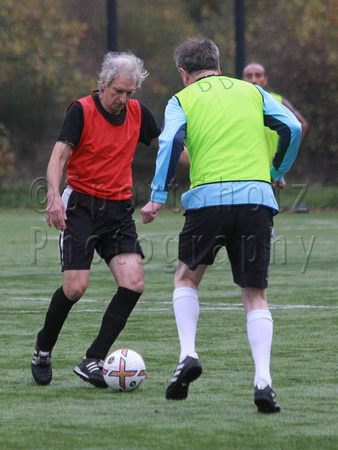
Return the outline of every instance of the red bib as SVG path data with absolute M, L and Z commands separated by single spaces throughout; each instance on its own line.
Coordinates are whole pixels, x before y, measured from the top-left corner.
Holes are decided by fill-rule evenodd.
M 67 165 L 67 184 L 75 190 L 93 196 L 110 200 L 124 200 L 131 197 L 132 177 L 132 171 L 131 167 L 134 154 L 139 138 L 141 123 L 141 108 L 139 102 L 132 99 L 128 101 L 125 122 L 121 125 L 114 125 L 108 122 L 99 112 L 91 95 L 78 100 L 83 105 L 84 117 L 84 126 L 79 143 L 71 152 Z

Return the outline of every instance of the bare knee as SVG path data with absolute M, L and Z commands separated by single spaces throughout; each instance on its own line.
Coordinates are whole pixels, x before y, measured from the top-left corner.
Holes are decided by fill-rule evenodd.
M 133 289 L 134 291 L 139 293 L 142 294 L 144 292 L 145 288 L 144 280 L 141 284 L 141 282 Z
M 175 274 L 174 281 L 175 289 L 182 287 L 189 287 L 193 289 L 197 290 L 205 272 L 207 266 L 203 265 L 200 265 L 193 271 L 190 270 L 187 265 L 180 261 L 179 261 L 177 269 Z
M 81 298 L 84 294 L 87 286 L 79 285 L 72 285 L 70 286 L 64 285 L 63 288 L 65 294 L 68 299 L 74 302 L 76 302 L 81 299 Z
M 246 313 L 259 309 L 264 310 L 268 310 L 268 306 L 266 294 L 266 289 L 246 288 L 242 288 L 242 293 L 243 305 Z
M 174 279 L 174 285 L 175 289 L 177 289 L 183 287 L 188 287 L 193 289 L 198 290 L 198 283 L 194 282 L 196 281 L 190 278 L 191 277 L 182 276 L 182 274 L 177 272 L 176 273 Z
M 81 299 L 85 292 L 87 288 L 89 279 L 89 272 L 85 271 L 67 271 L 64 275 L 63 289 L 66 296 L 70 301 L 76 302 Z
M 118 286 L 126 288 L 142 294 L 145 288 L 144 279 L 144 274 L 142 260 L 140 254 L 130 253 L 122 253 L 124 254 L 118 255 L 111 260 L 109 267 L 111 271 L 114 276 Z
M 126 284 L 122 287 L 125 287 L 133 291 L 137 292 L 141 294 L 144 292 L 145 286 L 143 274 L 139 274 L 138 276 L 134 276 L 132 277 L 123 284 Z

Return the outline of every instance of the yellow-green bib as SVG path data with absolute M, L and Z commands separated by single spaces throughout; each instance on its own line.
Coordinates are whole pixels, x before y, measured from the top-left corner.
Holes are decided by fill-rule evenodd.
M 210 76 L 199 80 L 188 86 L 176 95 L 187 117 L 187 128 L 185 144 L 187 148 L 191 167 L 190 172 L 191 188 L 202 184 L 229 181 L 239 181 L 256 180 L 270 182 L 269 161 L 264 131 L 263 110 L 263 97 L 256 87 L 243 81 L 222 76 Z

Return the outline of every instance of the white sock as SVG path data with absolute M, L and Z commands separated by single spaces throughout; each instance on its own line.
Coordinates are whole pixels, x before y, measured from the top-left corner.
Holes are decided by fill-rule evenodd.
M 255 371 L 254 386 L 258 386 L 261 390 L 263 388 L 268 384 L 271 388 L 270 363 L 271 348 L 273 333 L 273 320 L 271 314 L 268 310 L 254 310 L 247 314 L 247 330 L 249 343 L 251 348 L 255 367 Z
M 174 289 L 173 296 L 173 304 L 181 350 L 179 362 L 182 362 L 187 355 L 197 358 L 199 358 L 195 350 L 195 341 L 197 324 L 199 316 L 199 306 L 198 293 L 195 289 L 187 287 Z

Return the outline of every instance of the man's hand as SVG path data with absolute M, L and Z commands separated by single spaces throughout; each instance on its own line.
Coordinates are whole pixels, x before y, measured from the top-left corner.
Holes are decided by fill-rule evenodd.
M 48 204 L 46 210 L 46 220 L 49 227 L 52 227 L 52 223 L 57 230 L 64 231 L 66 228 L 65 219 L 66 221 L 66 209 L 61 197 L 58 193 L 57 195 L 48 198 Z
M 157 202 L 151 201 L 150 201 L 141 209 L 142 221 L 142 223 L 146 224 L 151 222 L 156 218 L 157 214 L 157 213 L 162 206 L 162 204 Z
M 72 149 L 71 145 L 65 142 L 57 141 L 54 147 L 47 169 L 47 178 L 48 184 L 46 216 L 46 220 L 49 227 L 53 224 L 56 229 L 63 231 L 66 229 L 65 219 L 66 221 L 66 209 L 59 192 L 59 188 L 62 177 L 64 167 Z
M 271 181 L 271 185 L 273 190 L 278 191 L 282 189 L 286 186 L 286 184 L 284 180 L 277 181 L 277 180 L 272 179 Z

